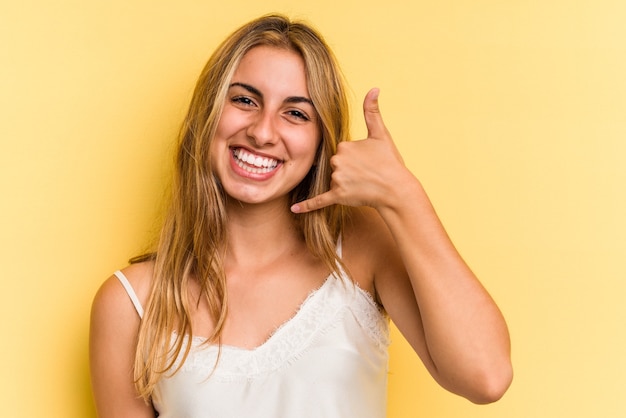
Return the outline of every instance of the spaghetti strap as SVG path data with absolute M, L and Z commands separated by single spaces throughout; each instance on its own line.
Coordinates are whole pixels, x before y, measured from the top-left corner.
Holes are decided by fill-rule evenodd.
M 343 257 L 342 256 L 342 238 L 341 234 L 340 234 L 337 240 L 336 249 L 336 253 L 339 258 Z
M 122 272 L 118 270 L 114 274 L 119 280 L 125 289 L 133 304 L 140 318 L 144 318 L 143 317 L 144 310 L 133 288 L 130 283 L 126 277 Z

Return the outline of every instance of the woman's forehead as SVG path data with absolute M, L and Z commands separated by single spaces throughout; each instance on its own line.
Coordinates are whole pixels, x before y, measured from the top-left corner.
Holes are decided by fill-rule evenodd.
M 233 75 L 231 83 L 244 83 L 252 86 L 264 94 L 266 89 L 291 95 L 309 97 L 306 72 L 303 58 L 297 53 L 288 49 L 270 46 L 257 46 L 246 52 L 239 63 Z

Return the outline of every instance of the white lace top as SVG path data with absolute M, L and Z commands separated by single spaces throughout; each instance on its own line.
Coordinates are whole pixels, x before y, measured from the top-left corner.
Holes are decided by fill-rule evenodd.
M 389 335 L 387 320 L 368 293 L 352 283 L 345 275 L 338 277 L 331 275 L 320 288 L 311 293 L 294 316 L 280 327 L 263 345 L 251 350 L 223 345 L 216 368 L 218 347 L 202 345 L 203 338 L 194 337 L 191 352 L 179 371 L 172 376 L 163 378 L 158 384 L 153 401 L 160 418 L 308 418 L 383 418 L 386 413 L 386 391 Z M 116 272 L 141 316 L 142 310 L 133 290 L 121 272 Z

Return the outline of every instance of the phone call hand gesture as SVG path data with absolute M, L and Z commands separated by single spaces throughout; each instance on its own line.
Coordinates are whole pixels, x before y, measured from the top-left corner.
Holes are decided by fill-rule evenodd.
M 363 107 L 365 121 L 368 133 L 366 139 L 339 143 L 336 154 L 331 157 L 330 162 L 332 172 L 330 190 L 306 200 L 294 204 L 291 209 L 294 213 L 304 213 L 320 209 L 331 205 L 338 204 L 349 206 L 369 206 L 377 209 L 390 204 L 390 200 L 398 196 L 403 182 L 411 175 L 406 167 L 383 121 L 378 104 L 379 89 L 371 89 L 365 97 Z

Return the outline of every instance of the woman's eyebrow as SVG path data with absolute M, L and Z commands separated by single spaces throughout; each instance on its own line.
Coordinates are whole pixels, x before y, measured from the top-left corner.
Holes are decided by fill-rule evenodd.
M 239 82 L 235 82 L 230 85 L 230 87 L 232 87 L 239 86 L 247 90 L 251 93 L 260 97 L 263 97 L 263 95 L 259 90 L 252 86 L 251 85 Z
M 289 96 L 285 101 L 285 103 L 307 103 L 314 107 L 312 100 L 308 98 L 300 96 Z
M 252 94 L 263 98 L 263 94 L 256 88 L 248 84 L 239 82 L 235 82 L 230 85 L 230 87 L 238 86 L 243 88 Z M 290 96 L 283 101 L 286 103 L 307 103 L 314 107 L 312 100 L 306 97 L 300 96 Z

